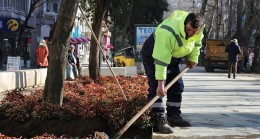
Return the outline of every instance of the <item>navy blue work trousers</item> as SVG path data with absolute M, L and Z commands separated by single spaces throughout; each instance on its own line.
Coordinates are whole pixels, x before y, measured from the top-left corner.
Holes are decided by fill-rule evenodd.
M 182 93 L 184 89 L 184 86 L 182 78 L 179 78 L 167 91 L 167 97 L 166 106 L 167 114 L 168 116 L 172 114 L 180 114 L 181 112 L 180 108 L 181 108 L 182 97 Z M 151 100 L 155 95 L 156 97 L 156 91 L 158 84 L 158 82 L 155 77 L 155 69 L 154 60 L 152 56 L 150 55 L 146 55 L 147 53 L 142 51 L 142 55 L 143 63 L 146 75 L 147 75 L 149 88 L 148 89 L 148 100 Z M 171 63 L 168 65 L 167 70 L 167 74 L 166 85 L 176 77 L 180 72 L 180 70 L 179 65 L 182 59 L 183 58 L 172 58 Z M 165 113 L 165 106 L 163 103 L 163 98 L 161 97 L 155 102 L 151 108 L 153 114 L 154 113 L 158 113 L 162 115 L 166 114 Z

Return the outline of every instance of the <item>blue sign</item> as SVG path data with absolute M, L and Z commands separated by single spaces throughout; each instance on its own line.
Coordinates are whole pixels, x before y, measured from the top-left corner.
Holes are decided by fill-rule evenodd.
M 0 18 L 1 26 L 0 25 L 0 30 L 4 32 L 20 32 L 20 19 L 18 18 Z
M 79 28 L 77 24 L 75 27 L 74 25 L 72 32 L 71 37 L 80 37 L 79 30 Z
M 155 31 L 156 27 L 156 25 L 136 25 L 136 49 L 141 49 L 142 46 L 147 38 Z

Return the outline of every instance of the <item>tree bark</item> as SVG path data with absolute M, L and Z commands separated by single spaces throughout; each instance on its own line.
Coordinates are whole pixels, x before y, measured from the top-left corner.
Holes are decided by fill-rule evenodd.
M 78 5 L 78 1 L 76 0 L 63 0 L 62 3 L 58 16 L 57 22 L 53 36 L 51 44 L 51 46 L 49 46 L 49 65 L 47 73 L 47 77 L 45 83 L 43 98 L 44 102 L 50 102 L 50 103 L 62 105 L 63 98 L 63 94 L 65 75 L 65 68 L 67 61 L 67 53 L 69 45 L 69 40 L 70 34 L 72 30 Z
M 200 14 L 204 16 L 205 14 L 206 7 L 207 3 L 208 0 L 202 0 L 202 5 L 200 10 Z M 206 46 L 206 39 L 208 38 L 207 34 L 208 35 L 205 29 L 204 28 L 203 35 L 204 33 L 204 37 L 202 41 L 203 46 Z M 205 23 L 204 22 L 204 24 L 205 24 Z
M 205 11 L 207 3 L 208 0 L 202 0 L 202 4 L 200 12 L 200 14 L 204 16 L 205 15 Z
M 260 53 L 259 55 L 260 49 L 260 35 L 258 35 L 256 39 L 254 45 L 255 43 L 254 55 L 252 63 L 252 71 L 255 72 L 259 72 L 260 68 L 260 59 L 259 57 Z
M 260 1 L 254 1 L 254 7 L 253 14 L 255 26 L 253 33 L 254 33 L 253 36 L 255 38 L 254 43 L 255 50 L 254 51 L 254 56 L 252 66 L 252 71 L 255 72 L 259 72 L 260 70 L 260 56 L 259 58 L 260 54 Z
M 259 10 L 260 1 L 249 0 L 245 1 L 245 15 L 244 15 L 246 18 L 242 20 L 242 13 L 240 12 L 243 6 L 243 0 L 238 0 L 237 7 L 237 28 L 236 33 L 234 36 L 234 38 L 238 38 L 240 46 L 245 48 L 249 47 L 253 47 L 255 48 L 254 52 L 254 56 L 252 66 L 252 71 L 256 71 L 258 70 L 259 60 L 259 39 L 260 33 L 258 33 L 259 31 L 259 23 L 260 23 L 259 19 L 259 15 L 260 9 Z M 241 23 L 243 22 L 244 24 Z
M 232 32 L 232 27 L 233 17 L 232 19 L 233 15 L 232 17 L 233 7 L 233 0 L 228 0 L 230 1 L 229 6 L 229 13 L 228 17 L 229 15 L 228 24 L 228 32 L 227 36 L 230 40 Z
M 236 12 L 237 10 L 236 16 L 237 14 L 237 23 L 236 30 L 237 32 L 241 32 L 242 30 L 241 26 L 242 22 L 242 18 L 243 4 L 243 0 L 238 0 L 237 3 L 237 8 Z
M 129 0 L 129 4 L 128 2 L 129 5 L 127 6 L 128 8 L 126 9 L 126 13 L 125 20 L 123 20 L 124 24 L 123 23 L 122 34 L 122 41 L 121 45 L 122 47 L 126 47 L 127 43 L 126 44 L 127 33 L 127 29 L 129 26 L 132 13 L 133 7 L 133 0 Z
M 243 15 L 247 18 L 243 20 L 245 21 L 242 21 L 242 12 L 239 11 L 242 9 L 243 6 L 243 0 L 238 0 L 237 7 L 237 25 L 237 29 L 235 35 L 234 34 L 233 38 L 237 38 L 241 47 L 243 47 L 247 48 L 250 43 L 250 38 L 252 37 L 252 33 L 254 25 L 253 22 L 254 18 L 252 12 L 253 5 L 250 3 L 252 2 L 251 0 L 247 1 L 245 1 L 245 15 Z M 244 22 L 244 25 L 242 26 L 241 22 Z M 242 8 L 241 9 L 238 9 L 238 8 Z
M 211 33 L 213 29 L 214 24 L 214 20 L 216 15 L 217 4 L 217 0 L 215 0 L 215 5 L 214 3 L 213 11 L 211 12 L 213 12 L 210 19 L 209 20 L 209 25 L 208 29 L 205 34 L 205 35 L 207 38 L 212 35 L 211 34 Z
M 96 0 L 95 3 L 96 6 L 95 11 L 92 28 L 99 42 L 100 42 L 101 35 L 101 31 L 102 23 L 105 13 L 108 8 L 111 1 L 112 0 Z M 100 50 L 92 34 L 91 40 L 90 49 L 89 68 L 89 73 L 90 77 L 94 80 L 96 80 L 100 74 Z
M 219 7 L 219 3 L 218 0 L 215 0 L 216 4 L 216 28 L 215 32 L 216 34 L 216 39 L 219 39 L 219 33 L 220 27 L 219 23 L 220 19 L 219 13 L 220 13 Z

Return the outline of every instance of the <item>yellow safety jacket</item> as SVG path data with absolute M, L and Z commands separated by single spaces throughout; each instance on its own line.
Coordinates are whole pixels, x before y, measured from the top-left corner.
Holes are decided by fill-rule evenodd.
M 176 10 L 170 17 L 166 19 L 157 27 L 154 35 L 155 39 L 155 43 L 153 53 L 153 55 L 152 55 L 155 60 L 154 64 L 156 69 L 155 72 L 155 76 L 157 80 L 164 80 L 166 79 L 167 67 L 170 63 L 172 57 L 178 58 L 186 56 L 188 56 L 188 60 L 192 62 L 198 63 L 198 57 L 200 53 L 200 49 L 202 45 L 200 40 L 202 40 L 204 35 L 203 34 L 204 26 L 201 28 L 199 30 L 194 36 L 189 38 L 186 41 L 185 36 L 186 38 L 185 27 L 184 22 L 189 13 L 190 12 Z

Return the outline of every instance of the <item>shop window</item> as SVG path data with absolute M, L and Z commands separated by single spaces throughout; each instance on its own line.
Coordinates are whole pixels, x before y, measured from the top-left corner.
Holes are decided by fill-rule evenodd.
M 24 0 L 17 0 L 16 2 L 18 7 L 16 7 L 18 10 L 25 11 L 25 7 L 26 1 Z
M 52 0 L 47 0 L 46 5 L 46 12 L 53 12 L 58 13 L 59 6 L 58 2 L 54 1 L 56 2 L 52 1 L 54 0 L 50 1 Z
M 53 3 L 53 12 L 58 13 L 58 3 Z
M 4 7 L 9 7 L 10 3 L 10 1 L 8 0 L 4 0 Z
M 3 69 L 4 65 L 8 64 L 7 63 L 7 57 L 10 56 L 14 56 L 15 48 L 14 38 L 5 38 L 0 40 L 1 43 L 0 47 L 1 45 L 0 56 L 0 70 Z
M 46 2 L 47 7 L 46 5 L 47 8 L 46 9 L 47 12 L 50 12 L 51 7 L 50 2 L 49 0 Z

